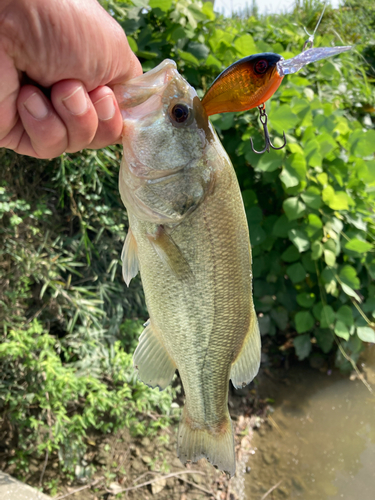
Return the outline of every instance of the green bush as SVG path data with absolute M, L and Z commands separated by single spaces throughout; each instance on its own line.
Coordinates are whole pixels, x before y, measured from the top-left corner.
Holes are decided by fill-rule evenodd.
M 249 138 L 254 136 L 256 145 L 261 144 L 263 140 L 253 112 L 217 115 L 211 118 L 231 158 L 240 182 L 249 224 L 253 254 L 254 296 L 263 335 L 278 336 L 279 343 L 292 332 L 297 356 L 304 360 L 315 348 L 327 354 L 335 349 L 338 342 L 355 361 L 364 342 L 374 342 L 375 285 L 370 282 L 375 278 L 374 236 L 375 166 L 374 153 L 375 133 L 371 116 L 365 112 L 374 106 L 374 86 L 366 71 L 371 73 L 371 66 L 362 53 L 368 41 L 375 18 L 375 9 L 369 5 L 363 25 L 352 21 L 353 12 L 363 18 L 364 10 L 361 4 L 351 1 L 340 11 L 328 9 L 315 42 L 318 46 L 329 46 L 345 35 L 345 42 L 358 44 L 351 52 L 307 67 L 298 74 L 287 77 L 267 107 L 270 125 L 275 138 L 285 131 L 288 142 L 287 149 L 258 156 L 252 152 Z M 299 53 L 306 38 L 303 25 L 312 31 L 323 6 L 318 2 L 297 3 L 293 15 L 226 19 L 216 16 L 210 2 L 151 0 L 148 5 L 137 2 L 106 2 L 108 7 L 122 23 L 131 44 L 146 71 L 168 57 L 176 60 L 180 71 L 202 96 L 214 76 L 234 61 L 252 53 L 271 51 L 288 58 Z M 351 366 L 338 350 L 336 362 L 343 369 Z
M 9 463 L 15 462 L 23 472 L 27 472 L 30 454 L 57 453 L 65 470 L 70 471 L 79 463 L 86 451 L 86 433 L 88 429 L 108 433 L 126 426 L 137 435 L 154 435 L 158 429 L 170 423 L 171 391 L 160 393 L 157 389 L 151 390 L 137 380 L 132 364 L 132 355 L 124 352 L 120 342 L 115 342 L 111 349 L 93 363 L 100 375 L 96 374 L 91 365 L 87 368 L 80 363 L 74 362 L 76 352 L 74 348 L 67 349 L 65 345 L 46 332 L 38 321 L 34 320 L 27 330 L 11 330 L 0 345 L 0 361 L 2 377 L 0 388 L 0 400 L 3 419 L 17 428 L 17 439 L 14 458 Z M 99 351 L 101 339 L 91 338 L 81 330 L 79 337 L 79 343 L 86 342 L 86 350 L 91 343 L 91 352 Z M 146 417 L 156 406 L 164 416 L 157 420 L 150 420 Z

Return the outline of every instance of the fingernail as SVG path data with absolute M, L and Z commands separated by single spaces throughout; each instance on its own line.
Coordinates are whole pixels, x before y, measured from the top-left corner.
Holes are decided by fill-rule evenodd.
M 99 120 L 104 121 L 108 120 L 112 118 L 113 118 L 116 109 L 114 104 L 113 97 L 109 95 L 102 98 L 96 102 L 94 104 Z
M 45 118 L 48 114 L 49 110 L 44 100 L 39 94 L 35 92 L 24 102 L 24 106 L 29 113 L 34 119 L 41 120 Z
M 63 103 L 69 112 L 74 115 L 79 115 L 84 114 L 88 107 L 88 100 L 82 86 L 80 86 L 73 92 L 67 97 L 62 99 Z

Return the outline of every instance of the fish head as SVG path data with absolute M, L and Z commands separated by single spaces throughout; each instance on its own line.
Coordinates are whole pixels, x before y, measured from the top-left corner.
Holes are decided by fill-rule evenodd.
M 123 119 L 123 127 L 122 140 L 129 167 L 134 175 L 150 179 L 156 179 L 180 170 L 194 160 L 201 157 L 207 140 L 211 138 L 211 131 L 205 111 L 195 91 L 182 76 L 178 73 L 175 62 L 171 60 L 165 60 L 155 68 L 123 85 L 116 85 L 115 94 L 120 107 Z
M 125 206 L 140 218 L 159 223 L 178 222 L 189 212 L 195 209 L 208 191 L 211 180 L 210 168 L 205 158 L 207 147 L 214 139 L 215 135 L 206 113 L 195 91 L 178 72 L 174 61 L 165 60 L 154 69 L 122 85 L 117 85 L 114 90 L 123 118 L 123 129 L 122 138 L 124 153 L 120 171 L 120 193 Z
M 272 53 L 263 53 L 246 57 L 234 63 L 221 73 L 215 80 L 203 99 L 202 102 L 208 116 L 218 113 L 239 111 L 251 109 L 265 102 L 272 96 L 279 86 L 283 78 L 279 73 L 277 68 L 277 64 L 282 58 L 280 55 Z

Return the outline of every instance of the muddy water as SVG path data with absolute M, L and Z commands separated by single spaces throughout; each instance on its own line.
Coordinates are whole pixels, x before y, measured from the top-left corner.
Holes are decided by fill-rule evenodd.
M 264 396 L 273 397 L 275 401 L 269 424 L 263 426 L 252 442 L 255 452 L 248 461 L 250 471 L 246 476 L 246 492 L 247 500 L 261 500 L 270 489 L 281 481 L 279 486 L 265 497 L 269 500 L 281 500 L 299 498 L 305 500 L 375 500 L 375 397 L 370 394 L 361 381 L 344 378 L 337 373 L 329 375 L 307 368 L 297 368 L 291 370 L 279 380 L 272 380 L 260 389 Z M 375 391 L 375 350 L 373 347 L 362 362 L 366 376 Z

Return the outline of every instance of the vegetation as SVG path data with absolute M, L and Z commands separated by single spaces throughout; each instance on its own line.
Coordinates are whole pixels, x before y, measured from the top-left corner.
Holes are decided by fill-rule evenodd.
M 86 151 L 49 161 L 38 161 L 1 150 L 0 211 L 1 252 L 0 257 L 0 319 L 3 325 L 0 349 L 0 418 L 4 435 L 13 429 L 13 441 L 5 445 L 18 450 L 12 458 L 22 472 L 27 469 L 31 455 L 58 452 L 61 463 L 68 472 L 80 463 L 85 451 L 85 436 L 89 428 L 108 433 L 125 425 L 140 434 L 153 433 L 171 420 L 172 388 L 162 393 L 137 382 L 131 366 L 131 356 L 147 315 L 139 277 L 127 289 L 122 281 L 120 257 L 128 220 L 118 194 L 117 179 L 121 148 L 114 146 L 98 151 Z M 284 130 L 288 141 L 286 149 L 259 156 L 250 151 L 250 136 L 259 150 L 263 140 L 256 111 L 218 115 L 212 120 L 236 170 L 244 200 L 252 241 L 255 303 L 263 336 L 275 358 L 296 355 L 301 359 L 333 359 L 343 371 L 356 361 L 364 342 L 375 342 L 375 241 L 374 76 L 375 47 L 371 41 L 375 20 L 375 10 L 371 1 L 348 0 L 339 12 L 328 7 L 314 45 L 356 44 L 352 52 L 308 66 L 299 73 L 286 78 L 267 106 L 271 135 L 277 145 Z M 214 13 L 212 3 L 189 0 L 136 0 L 124 2 L 110 0 L 102 3 L 124 28 L 134 51 L 147 71 L 167 57 L 175 60 L 180 71 L 202 96 L 217 74 L 232 62 L 251 53 L 273 51 L 288 58 L 299 53 L 307 36 L 302 27 L 313 30 L 323 5 L 315 1 L 298 2 L 292 15 L 263 17 L 237 15 L 228 20 Z M 148 418 L 157 411 L 159 418 Z

